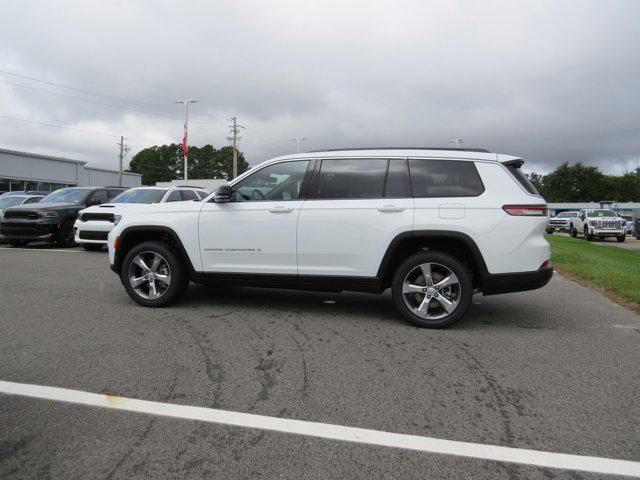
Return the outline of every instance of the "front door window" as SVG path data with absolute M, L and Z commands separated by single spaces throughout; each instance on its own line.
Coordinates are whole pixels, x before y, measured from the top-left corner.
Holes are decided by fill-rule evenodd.
M 232 187 L 231 197 L 231 201 L 236 202 L 261 201 L 284 201 L 297 200 L 300 194 L 302 183 L 309 164 L 309 160 L 301 161 L 284 162 L 268 166 L 252 174 L 239 182 Z

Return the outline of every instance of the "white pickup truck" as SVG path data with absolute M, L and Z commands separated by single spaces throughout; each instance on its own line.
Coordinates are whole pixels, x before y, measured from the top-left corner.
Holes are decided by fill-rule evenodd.
M 586 240 L 590 241 L 595 238 L 616 237 L 618 242 L 624 242 L 626 233 L 625 220 L 617 215 L 612 209 L 584 209 L 579 211 L 577 217 L 573 219 L 570 228 L 570 232 L 571 236 L 576 237 L 578 233 L 583 234 Z

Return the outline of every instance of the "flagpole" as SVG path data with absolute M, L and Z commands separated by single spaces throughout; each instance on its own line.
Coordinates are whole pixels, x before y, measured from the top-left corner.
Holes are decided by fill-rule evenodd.
M 185 100 L 184 104 L 185 110 L 184 136 L 184 148 L 183 146 L 184 154 L 184 180 L 187 181 L 188 179 L 188 112 L 189 102 Z
M 182 103 L 184 106 L 185 119 L 184 122 L 184 133 L 182 145 L 182 148 L 184 156 L 184 174 L 183 176 L 185 181 L 188 180 L 188 111 L 188 107 L 190 103 L 195 103 L 199 100 L 180 100 L 173 103 Z

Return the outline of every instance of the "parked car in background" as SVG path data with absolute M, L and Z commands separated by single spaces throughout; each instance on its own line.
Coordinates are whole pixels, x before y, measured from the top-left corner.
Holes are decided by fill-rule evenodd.
M 107 204 L 90 207 L 81 211 L 74 225 L 75 241 L 87 250 L 96 251 L 101 250 L 107 243 L 108 234 L 121 218 L 121 213 L 127 209 L 130 205 L 190 201 L 200 201 L 210 193 L 200 187 L 179 186 L 181 187 L 141 187 L 129 189 L 121 193 Z
M 583 209 L 578 212 L 578 216 L 571 221 L 572 225 L 570 233 L 574 238 L 579 234 L 583 234 L 586 240 L 591 241 L 595 238 L 600 238 L 615 237 L 618 242 L 625 242 L 626 234 L 625 220 L 618 216 L 617 213 L 610 209 Z
M 625 224 L 626 234 L 629 235 L 633 235 L 634 229 L 634 218 L 631 216 L 620 216 L 625 220 Z
M 109 263 L 131 298 L 145 307 L 163 307 L 181 298 L 190 282 L 335 291 L 346 290 L 380 294 L 390 287 L 397 310 L 409 321 L 421 327 L 444 328 L 461 318 L 469 307 L 475 290 L 487 295 L 535 289 L 546 285 L 553 273 L 550 248 L 543 235 L 548 221 L 547 204 L 520 168 L 525 162 L 517 157 L 467 149 L 364 149 L 315 152 L 281 157 L 262 163 L 221 188 L 201 203 L 133 205 L 125 211 L 109 235 Z
M 569 232 L 571 220 L 577 217 L 578 213 L 577 211 L 569 211 L 565 212 L 562 212 L 551 218 L 550 219 L 545 233 L 552 234 L 556 231 L 560 231 Z
M 35 203 L 39 201 L 44 197 L 43 195 L 23 194 L 16 194 L 14 195 L 0 195 L 0 222 L 3 217 L 3 213 L 5 209 L 10 207 L 27 204 Z M 4 237 L 0 234 L 0 243 L 4 243 Z
M 5 192 L 1 194 L 0 193 L 0 197 L 12 196 L 17 195 L 36 195 L 45 196 L 49 194 L 51 192 L 45 191 L 12 191 L 8 192 Z
M 74 237 L 73 226 L 79 211 L 89 206 L 106 203 L 122 192 L 125 188 L 115 187 L 70 187 L 55 191 L 44 197 L 37 203 L 11 207 L 5 210 L 0 225 L 0 235 L 4 236 L 6 241 L 14 246 L 25 246 L 32 241 L 41 241 L 54 242 L 63 247 L 69 247 L 74 245 Z

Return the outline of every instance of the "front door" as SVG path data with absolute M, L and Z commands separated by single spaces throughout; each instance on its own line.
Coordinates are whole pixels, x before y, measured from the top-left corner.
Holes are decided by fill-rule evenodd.
M 199 225 L 199 238 L 202 261 L 205 272 L 297 274 L 296 243 L 296 233 L 298 217 L 303 200 L 303 187 L 310 160 L 281 162 L 264 167 L 231 186 L 231 201 L 227 203 L 206 202 L 201 211 Z

